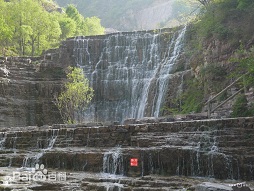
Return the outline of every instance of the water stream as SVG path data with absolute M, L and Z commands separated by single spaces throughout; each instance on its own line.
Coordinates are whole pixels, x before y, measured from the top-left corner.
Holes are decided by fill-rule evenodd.
M 124 171 L 123 156 L 122 152 L 120 147 L 115 147 L 117 148 L 114 148 L 105 153 L 104 152 L 103 161 L 103 171 L 104 173 L 108 173 L 116 175 L 116 174 L 123 175 L 124 175 Z
M 7 136 L 7 134 L 3 133 L 1 133 L 0 136 L 0 150 L 3 150 L 4 148 L 5 143 Z
M 36 151 L 32 151 L 27 154 L 24 158 L 23 161 L 22 168 L 33 167 L 40 162 L 40 158 L 44 155 L 45 152 L 52 149 L 57 139 L 59 131 L 59 129 L 54 129 L 50 131 L 50 135 L 48 137 L 46 141 L 46 145 L 45 148 L 41 148 L 41 144 L 40 141 L 42 140 L 37 140 L 37 147 L 38 147 Z

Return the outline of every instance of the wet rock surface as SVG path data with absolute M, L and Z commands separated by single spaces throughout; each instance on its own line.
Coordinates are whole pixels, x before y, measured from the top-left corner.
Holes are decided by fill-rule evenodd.
M 184 190 L 227 190 L 203 182 L 223 183 L 228 181 L 235 184 L 244 180 L 253 183 L 254 177 L 252 166 L 254 159 L 253 145 L 254 131 L 253 127 L 254 118 L 240 118 L 236 119 L 207 120 L 193 121 L 184 121 L 106 126 L 96 126 L 90 127 L 79 125 L 58 125 L 39 127 L 18 127 L 10 129 L 2 129 L 0 136 L 0 166 L 10 171 L 16 168 L 27 169 L 35 167 L 37 163 L 43 165 L 52 171 L 65 171 L 72 182 L 77 184 L 77 189 L 83 190 Z M 43 183 L 43 187 L 29 188 L 33 190 L 49 190 L 49 186 L 54 190 L 65 189 L 66 183 L 60 182 L 47 184 Z M 130 166 L 130 161 L 133 157 L 137 159 L 137 166 Z M 76 174 L 84 179 L 74 178 L 70 174 Z M 2 181 L 6 173 L 3 173 Z
M 24 174 L 21 169 L 13 168 L 0 168 L 1 170 L 0 178 L 1 182 L 0 186 L 0 190 L 20 190 L 18 191 L 24 190 L 28 191 L 39 190 L 54 190 L 77 191 L 120 191 L 170 191 L 168 190 L 177 191 L 184 191 L 188 190 L 195 191 L 210 191 L 214 190 L 219 191 L 233 191 L 232 185 L 237 182 L 231 180 L 221 181 L 216 180 L 212 179 L 208 179 L 210 182 L 203 178 L 195 178 L 181 177 L 173 176 L 169 177 L 153 175 L 140 177 L 135 178 L 118 175 L 112 175 L 104 173 L 93 173 L 85 172 L 65 171 L 66 175 L 65 181 L 56 179 L 56 181 L 52 180 L 48 181 L 34 181 L 26 182 L 23 178 L 23 181 L 18 181 L 20 180 L 5 182 L 7 176 L 12 177 L 12 173 L 20 171 Z M 51 171 L 59 175 L 60 171 L 56 169 L 49 169 L 49 175 Z M 248 181 L 248 185 L 253 189 L 253 183 Z
M 197 185 L 196 190 L 197 191 L 233 191 L 233 188 L 232 187 L 219 184 L 207 182 L 204 182 L 204 183 Z
M 59 49 L 59 62 L 65 65 L 71 65 L 78 66 L 84 69 L 85 75 L 89 80 L 94 90 L 94 97 L 91 104 L 85 113 L 85 121 L 100 121 L 105 122 L 113 120 L 122 123 L 125 119 L 130 118 L 157 117 L 162 115 L 161 109 L 163 106 L 169 90 L 170 90 L 170 98 L 175 97 L 179 89 L 181 89 L 182 79 L 189 71 L 183 71 L 188 68 L 185 67 L 183 59 L 184 50 L 183 49 L 186 27 L 180 27 L 175 30 L 168 28 L 157 30 L 152 30 L 133 32 L 122 32 L 105 35 L 91 36 L 81 36 L 68 39 L 62 43 Z M 178 70 L 180 64 L 182 69 Z

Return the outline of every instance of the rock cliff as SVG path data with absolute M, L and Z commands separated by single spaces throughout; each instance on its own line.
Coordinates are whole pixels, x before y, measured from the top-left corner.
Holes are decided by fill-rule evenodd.
M 57 109 L 52 102 L 54 95 L 60 92 L 63 79 L 65 75 L 62 68 L 50 61 L 43 61 L 43 59 L 37 58 L 13 58 L 10 57 L 6 58 L 1 58 L 0 62 L 0 127 L 24 126 L 49 124 L 61 122 L 59 114 Z

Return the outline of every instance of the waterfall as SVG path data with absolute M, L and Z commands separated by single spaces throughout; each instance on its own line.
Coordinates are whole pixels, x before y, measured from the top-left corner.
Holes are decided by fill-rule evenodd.
M 23 161 L 22 168 L 33 167 L 35 167 L 36 164 L 39 163 L 40 158 L 42 157 L 44 153 L 43 152 L 39 152 L 37 153 L 32 153 L 24 157 Z
M 2 132 L 0 138 L 0 150 L 3 150 L 5 145 L 6 137 L 7 139 L 7 134 Z
M 103 171 L 104 173 L 117 174 L 123 175 L 124 174 L 124 170 L 123 157 L 122 152 L 120 147 L 118 147 L 113 149 L 112 149 L 104 154 L 103 159 Z
M 48 150 L 52 149 L 56 141 L 59 131 L 59 129 L 54 129 L 51 131 L 51 135 L 49 139 L 48 140 L 48 145 L 46 149 L 44 150 Z
M 2 70 L 5 76 L 5 77 L 9 77 L 8 76 L 10 72 L 7 68 L 5 64 L 4 67 L 0 67 L 0 70 Z
M 153 109 L 154 116 L 158 118 L 162 102 L 164 101 L 164 97 L 167 89 L 170 78 L 170 73 L 172 66 L 176 61 L 182 49 L 182 43 L 186 29 L 186 27 L 185 26 L 177 37 L 176 40 L 174 40 L 172 41 L 176 43 L 171 43 L 170 45 L 170 49 L 173 49 L 173 52 L 170 54 L 170 51 L 168 54 L 170 55 L 167 59 L 166 62 L 163 63 L 160 72 L 159 78 L 157 83 L 159 87 L 159 91 L 157 97 L 155 95 L 154 101 L 156 101 L 155 108 L 156 109 Z
M 43 156 L 45 152 L 51 150 L 53 147 L 57 139 L 59 133 L 59 129 L 54 129 L 49 131 L 50 132 L 50 136 L 46 138 L 45 143 L 46 141 L 46 147 L 42 149 L 41 148 L 41 140 L 37 140 L 37 149 L 41 149 L 39 151 L 31 152 L 24 157 L 23 161 L 22 168 L 31 167 L 33 167 L 40 162 L 41 157 Z
M 172 75 L 171 72 L 172 68 L 181 54 L 186 27 L 184 27 L 180 30 L 175 32 L 169 31 L 160 31 L 157 33 L 153 31 L 144 31 L 125 33 L 119 33 L 102 36 L 92 37 L 76 37 L 74 40 L 74 56 L 76 65 L 84 69 L 85 76 L 89 79 L 91 84 L 95 91 L 95 97 L 92 103 L 85 113 L 85 121 L 122 121 L 128 118 L 156 117 L 160 116 L 160 110 L 163 104 L 167 92 L 170 79 Z

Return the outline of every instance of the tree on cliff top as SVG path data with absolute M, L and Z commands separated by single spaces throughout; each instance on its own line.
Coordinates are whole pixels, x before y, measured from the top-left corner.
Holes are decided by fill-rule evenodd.
M 86 79 L 84 75 L 82 69 L 78 68 L 69 67 L 68 69 L 69 71 L 67 75 L 67 81 L 64 86 L 64 91 L 56 98 L 56 102 L 55 103 L 59 110 L 63 120 L 66 123 L 72 124 L 78 122 L 78 123 L 82 122 L 83 118 L 84 111 L 93 98 L 93 89 L 89 86 L 89 82 L 87 78 Z

